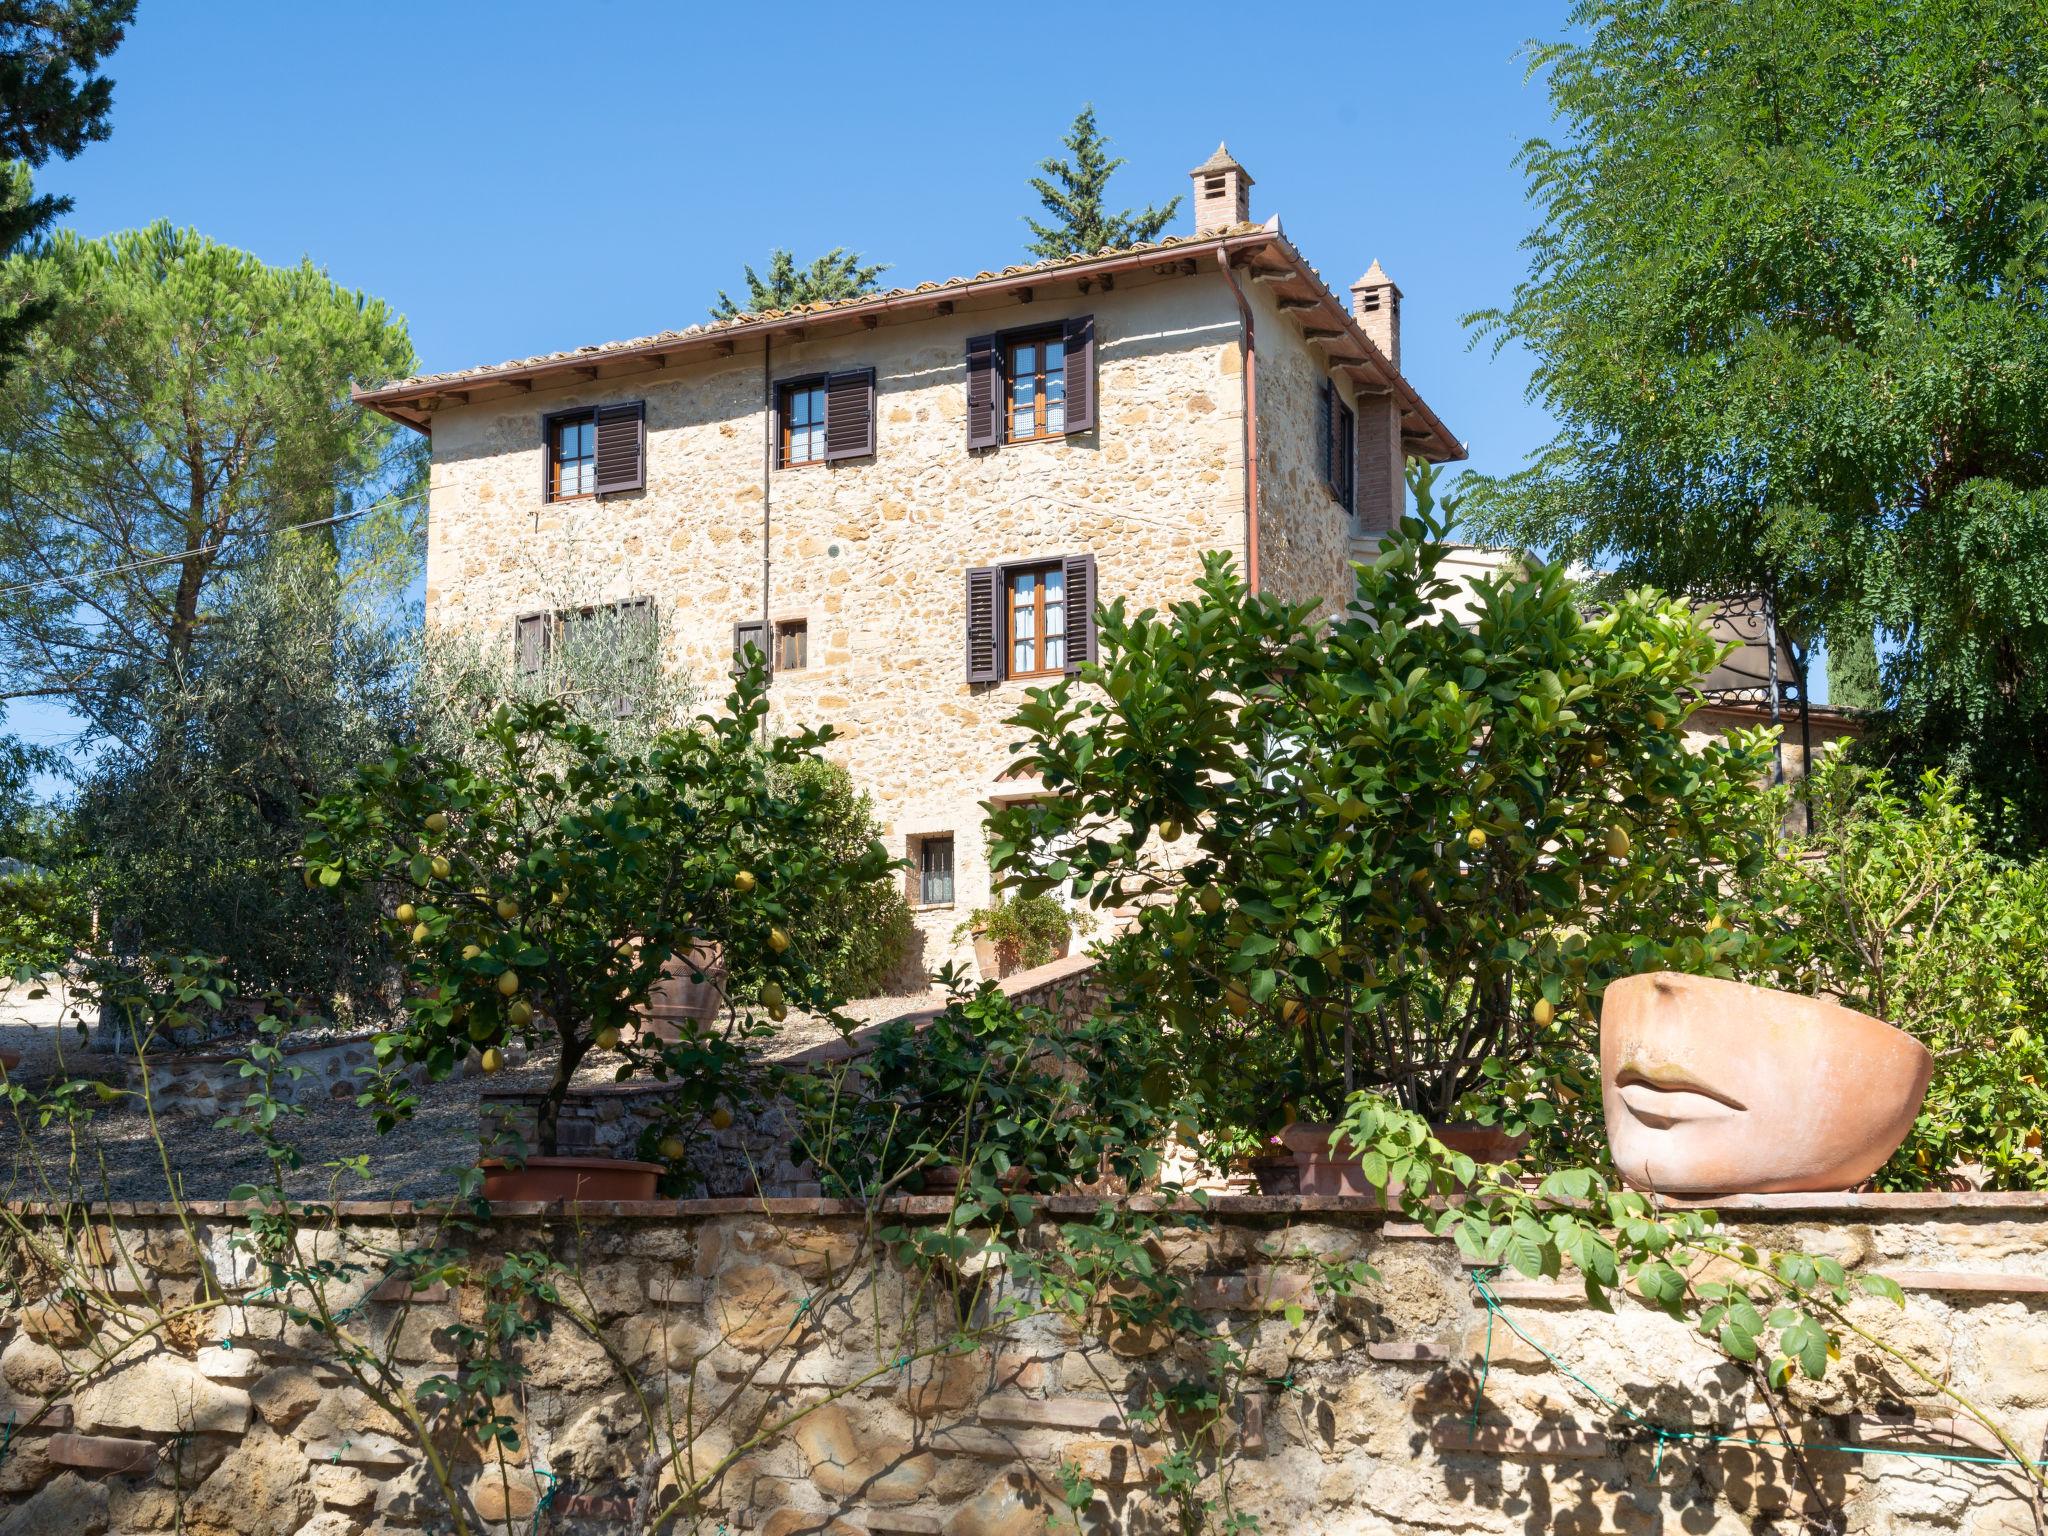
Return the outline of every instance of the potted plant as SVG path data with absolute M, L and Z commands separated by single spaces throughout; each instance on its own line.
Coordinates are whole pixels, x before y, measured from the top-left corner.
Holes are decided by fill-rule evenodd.
M 381 882 L 396 899 L 384 919 L 405 981 L 404 1020 L 376 1041 L 379 1061 L 420 1065 L 438 1079 L 476 1052 L 485 1071 L 497 1070 L 508 1041 L 553 1051 L 552 1070 L 539 1098 L 533 1154 L 487 1171 L 485 1194 L 501 1198 L 646 1198 L 665 1164 L 560 1156 L 559 1115 L 580 1068 L 594 1050 L 618 1055 L 617 1079 L 645 1073 L 675 1085 L 669 1124 L 678 1130 L 748 1096 L 750 1045 L 795 1005 L 838 1019 L 836 1003 L 790 935 L 811 902 L 837 899 L 852 885 L 886 879 L 894 866 L 877 842 L 855 853 L 824 848 L 815 835 L 820 796 L 783 770 L 818 753 L 830 730 L 762 736 L 766 683 L 758 667 L 738 681 L 723 713 L 657 735 L 644 751 L 614 752 L 601 732 L 548 699 L 501 706 L 478 729 L 487 753 L 403 749 L 359 769 L 354 785 L 319 802 L 306 855 L 309 878 L 328 886 Z M 666 970 L 715 954 L 724 1007 L 670 1015 L 667 1034 L 631 1028 Z M 371 1093 L 383 1129 L 409 1113 L 417 1098 L 397 1074 Z M 669 1165 L 687 1160 L 688 1141 L 678 1133 L 661 1146 Z
M 955 929 L 954 938 L 972 937 L 977 966 L 984 979 L 994 980 L 1068 956 L 1075 933 L 1090 919 L 1076 913 L 1049 893 L 1003 897 L 990 906 L 975 910 Z
M 1156 1018 L 1163 1061 L 1201 1103 L 1200 1128 L 1212 1147 L 1282 1137 L 1304 1175 L 1343 1184 L 1345 1159 L 1328 1157 L 1329 1129 L 1354 1091 L 1373 1090 L 1445 1127 L 1467 1118 L 1512 1136 L 1544 1123 L 1556 1107 L 1545 1094 L 1492 1091 L 1541 1057 L 1569 1054 L 1593 1078 L 1587 1015 L 1608 979 L 1651 968 L 1728 972 L 1751 937 L 1718 917 L 1725 878 L 1760 859 L 1776 802 L 1761 789 L 1769 754 L 1761 732 L 1691 752 L 1679 734 L 1698 679 L 1720 654 L 1687 605 L 1636 592 L 1594 618 L 1560 566 L 1511 569 L 1462 591 L 1441 572 L 1446 525 L 1425 472 L 1413 479 L 1419 509 L 1358 573 L 1355 601 L 1338 617 L 1246 589 L 1225 556 L 1210 555 L 1198 596 L 1163 614 L 1101 611 L 1098 660 L 1015 717 L 1030 736 L 1020 768 L 1042 776 L 1051 794 L 991 818 L 992 863 L 1027 895 L 1069 881 L 1092 905 L 1135 909 L 1135 921 L 1105 949 L 1101 973 L 1114 1002 Z

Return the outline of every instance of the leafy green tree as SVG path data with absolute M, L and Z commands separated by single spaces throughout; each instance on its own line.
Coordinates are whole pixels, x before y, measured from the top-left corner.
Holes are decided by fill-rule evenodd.
M 107 116 L 112 104 L 112 82 L 95 71 L 120 43 L 135 11 L 135 0 L 0 0 L 0 162 L 0 244 L 0 254 L 13 255 L 47 230 L 56 217 L 70 209 L 71 199 L 34 193 L 30 172 L 54 155 L 67 160 L 108 135 Z M 0 377 L 12 368 L 35 328 L 48 319 L 59 298 L 53 291 L 15 290 L 0 302 Z
M 716 319 L 730 319 L 739 315 L 796 309 L 809 304 L 847 299 L 873 292 L 886 264 L 865 264 L 860 253 L 836 248 L 800 268 L 789 250 L 774 248 L 765 279 L 750 264 L 743 268 L 748 294 L 745 306 L 736 304 L 722 289 L 710 312 Z
M 1092 254 L 1105 248 L 1126 246 L 1156 239 L 1176 213 L 1181 199 L 1177 195 L 1166 205 L 1110 212 L 1103 203 L 1109 178 L 1126 160 L 1108 155 L 1108 138 L 1098 130 L 1093 105 L 1082 107 L 1061 144 L 1071 158 L 1052 156 L 1040 163 L 1042 173 L 1029 181 L 1051 219 L 1043 224 L 1026 214 L 1025 220 L 1034 237 L 1026 249 L 1042 260 Z
M 676 1084 L 680 1097 L 706 1117 L 748 1091 L 747 1046 L 794 1005 L 839 1018 L 817 956 L 795 940 L 817 907 L 889 876 L 892 865 L 878 841 L 848 854 L 820 839 L 823 803 L 814 780 L 790 776 L 833 738 L 829 728 L 760 737 L 767 711 L 765 673 L 757 667 L 739 679 L 725 711 L 658 739 L 647 753 L 615 753 L 602 734 L 550 700 L 502 708 L 483 728 L 497 759 L 482 770 L 463 757 L 406 746 L 362 766 L 353 784 L 322 799 L 306 851 L 307 878 L 323 888 L 398 895 L 384 923 L 402 959 L 405 1021 L 380 1041 L 379 1058 L 421 1064 L 438 1079 L 478 1048 L 488 1070 L 507 1041 L 552 1046 L 555 1060 L 537 1123 L 541 1153 L 556 1153 L 559 1111 L 579 1068 L 594 1049 L 621 1053 L 620 1078 L 643 1072 Z M 678 1027 L 682 1037 L 670 1043 L 630 1028 L 666 960 L 716 944 L 721 954 L 727 1006 L 722 1021 Z M 379 1119 L 387 1128 L 418 1102 L 402 1077 L 387 1084 Z
M 1961 1174 L 1989 1187 L 2048 1189 L 2042 1133 L 2048 1126 L 2048 1040 L 2040 1026 L 2048 1011 L 2048 857 L 2015 866 L 1996 859 L 1985 847 L 1980 824 L 1952 779 L 1931 771 L 1909 785 L 1833 751 L 1818 760 L 1813 777 L 1818 829 L 1752 869 L 1751 905 L 1783 927 L 1786 948 L 1756 978 L 1791 989 L 1834 996 L 1916 1035 L 1935 1056 L 1934 1076 L 1914 1129 L 1876 1178 L 1882 1188 L 1940 1188 Z
M 852 999 L 874 996 L 903 974 L 912 956 L 915 921 L 899 880 L 854 884 L 841 891 L 824 893 L 793 921 L 791 936 L 810 955 L 829 991 Z M 805 796 L 814 802 L 814 834 L 822 851 L 850 862 L 878 843 L 882 832 L 870 797 L 843 766 L 818 758 L 805 758 L 777 777 L 781 793 Z
M 1884 706 L 1882 673 L 1873 637 L 1867 630 L 1845 627 L 1829 635 L 1826 656 L 1826 671 L 1830 703 L 1836 707 L 1875 712 Z
M 2048 839 L 2048 801 L 2034 790 L 2048 767 L 2048 38 L 2036 0 L 1754 0 L 1581 0 L 1570 10 L 1571 38 L 1534 49 L 1560 127 L 1520 155 L 1539 221 L 1526 243 L 1530 270 L 1507 307 L 1472 316 L 1480 334 L 1533 354 L 1532 397 L 1560 423 L 1556 438 L 1519 473 L 1474 482 L 1467 507 L 1477 534 L 1617 564 L 1621 579 L 1694 594 L 1739 587 L 1771 596 L 1802 676 L 1813 640 L 1836 627 L 1878 625 L 1887 640 L 1887 692 L 1899 711 L 1904 750 L 1958 769 L 2011 836 L 2036 846 Z
M 1018 769 L 1042 775 L 1051 795 L 991 817 L 993 865 L 1026 895 L 1067 882 L 1094 907 L 1136 907 L 1137 923 L 1107 949 L 1103 972 L 1118 1003 L 1159 1020 L 1170 1073 L 1206 1101 L 1206 1129 L 1220 1140 L 1277 1131 L 1290 1101 L 1303 1119 L 1334 1119 L 1353 1090 L 1370 1089 L 1441 1120 L 1496 1074 L 1538 1059 L 1572 1059 L 1583 1084 L 1593 1002 L 1612 978 L 1658 967 L 1729 975 L 1752 945 L 1750 924 L 1724 920 L 1733 878 L 1765 857 L 1777 800 L 1760 789 L 1769 747 L 1761 731 L 1690 751 L 1681 736 L 1693 685 L 1720 653 L 1687 604 L 1640 591 L 1588 620 L 1561 566 L 1535 566 L 1475 582 L 1469 621 L 1446 606 L 1460 590 L 1441 570 L 1451 505 L 1438 512 L 1428 474 L 1413 478 L 1418 511 L 1358 574 L 1355 601 L 1332 621 L 1309 605 L 1249 593 L 1223 554 L 1209 555 L 1197 595 L 1164 613 L 1101 609 L 1099 663 L 1031 697 L 1013 719 L 1029 737 Z
M 63 301 L 0 394 L 0 586 L 18 588 L 0 601 L 0 698 L 57 697 L 82 718 L 88 738 L 141 754 L 150 746 L 143 705 L 158 689 L 182 687 L 235 579 L 263 562 L 274 530 L 319 524 L 338 581 L 380 580 L 417 559 L 416 519 L 405 514 L 424 478 L 420 439 L 348 403 L 350 380 L 408 372 L 415 361 L 403 322 L 380 302 L 338 287 L 309 262 L 282 268 L 164 223 L 90 242 L 62 232 L 41 252 L 0 267 L 0 292 L 52 291 Z

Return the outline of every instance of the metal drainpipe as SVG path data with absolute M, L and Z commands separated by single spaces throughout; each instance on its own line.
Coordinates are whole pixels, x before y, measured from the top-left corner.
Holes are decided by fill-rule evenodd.
M 764 425 L 762 477 L 761 484 L 763 510 L 762 565 L 762 648 L 767 676 L 773 677 L 773 640 L 771 610 L 771 488 L 775 446 L 774 409 L 772 375 L 772 334 L 764 335 L 763 370 L 763 401 Z M 769 726 L 764 716 L 763 731 L 765 737 Z
M 1246 578 L 1248 590 L 1255 595 L 1260 589 L 1257 458 L 1258 448 L 1256 406 L 1256 345 L 1254 316 L 1247 299 L 1230 265 L 1228 253 L 1218 248 L 1216 255 L 1219 268 L 1233 292 L 1239 310 L 1243 341 L 1242 385 Z

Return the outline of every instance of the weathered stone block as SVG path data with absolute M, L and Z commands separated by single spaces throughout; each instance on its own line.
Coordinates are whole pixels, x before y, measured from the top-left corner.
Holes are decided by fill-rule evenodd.
M 109 1521 L 107 1491 L 103 1486 L 80 1476 L 67 1470 L 0 1519 L 0 1536 L 99 1536 L 108 1530 Z
M 121 1367 L 74 1395 L 74 1419 L 84 1430 L 133 1430 L 165 1434 L 185 1432 L 240 1434 L 247 1428 L 252 1410 L 248 1392 L 210 1380 L 188 1360 L 160 1351 Z
M 916 1499 L 931 1481 L 936 1467 L 931 1454 L 914 1450 L 901 1440 L 883 1439 L 864 1446 L 843 1406 L 831 1402 L 806 1415 L 794 1428 L 793 1436 L 808 1462 L 813 1484 L 832 1498 L 855 1496 L 881 1504 L 906 1503 Z
M 374 1500 L 376 1490 L 375 1485 L 367 1475 L 355 1467 L 331 1464 L 319 1464 L 310 1466 L 310 1482 L 316 1499 L 322 1506 L 343 1511 L 358 1512 L 368 1509 Z
M 280 1431 L 288 1430 L 313 1408 L 332 1387 L 306 1366 L 288 1365 L 268 1371 L 248 1389 L 252 1405 L 270 1427 Z M 254 1351 L 237 1351 L 255 1360 Z
M 186 1527 L 191 1536 L 294 1536 L 315 1510 L 306 1459 L 295 1444 L 260 1430 L 229 1454 L 193 1495 L 186 1509 Z

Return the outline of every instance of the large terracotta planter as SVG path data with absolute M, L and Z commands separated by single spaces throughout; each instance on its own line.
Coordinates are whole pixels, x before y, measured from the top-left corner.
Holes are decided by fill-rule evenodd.
M 497 1161 L 486 1161 L 483 1194 L 487 1200 L 526 1201 L 630 1201 L 655 1199 L 657 1178 L 665 1171 L 663 1164 L 592 1156 L 533 1156 L 521 1168 Z
M 1023 965 L 1020 951 L 1013 945 L 999 944 L 976 931 L 972 937 L 977 967 L 985 980 L 1000 980 L 1027 968 Z M 1066 958 L 1071 950 L 1072 938 L 1071 934 L 1061 940 L 1056 950 L 1044 963 Z
M 1677 1197 L 1849 1189 L 1873 1175 L 1909 1133 L 1930 1080 L 1933 1059 L 1921 1044 L 1881 1020 L 1828 1002 L 1715 978 L 1660 972 L 1623 979 L 1607 989 L 1602 1010 L 1601 1057 L 1606 1128 L 1616 1167 L 1628 1184 Z
M 1282 1129 L 1277 1139 L 1293 1158 L 1295 1167 L 1294 1190 L 1271 1190 L 1306 1195 L 1368 1195 L 1376 1193 L 1365 1180 L 1355 1146 L 1347 1142 L 1342 1152 L 1332 1152 L 1331 1139 L 1335 1126 L 1327 1123 L 1297 1122 Z M 1261 1190 L 1266 1189 L 1270 1172 L 1261 1177 Z
M 644 1031 L 669 1043 L 681 1038 L 684 1023 L 704 1024 L 716 1019 L 723 1002 L 722 988 L 725 977 L 721 946 L 709 942 L 698 944 L 665 962 L 660 979 L 650 988 L 646 1003 L 638 1010 Z

